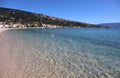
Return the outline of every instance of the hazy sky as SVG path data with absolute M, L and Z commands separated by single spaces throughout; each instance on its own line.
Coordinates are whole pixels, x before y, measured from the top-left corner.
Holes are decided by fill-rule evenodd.
M 17 9 L 24 10 L 32 12 L 42 13 L 47 15 L 56 16 L 62 18 L 84 22 L 96 24 L 99 23 L 103 23 L 116 22 L 120 22 L 120 0 L 0 0 L 0 6 L 3 7 L 13 8 Z

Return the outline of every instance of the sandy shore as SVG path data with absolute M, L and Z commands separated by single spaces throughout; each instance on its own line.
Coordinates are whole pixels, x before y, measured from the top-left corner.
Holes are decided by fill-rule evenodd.
M 10 29 L 8 28 L 0 28 L 0 33 L 4 32 L 5 31 Z
M 8 46 L 10 44 L 7 42 L 10 39 L 7 37 L 6 34 L 3 33 L 2 32 L 9 30 L 9 28 L 0 28 L 0 42 L 2 43 L 0 44 L 0 78 L 12 78 L 12 77 L 10 77 L 11 76 L 11 74 L 14 74 L 15 69 L 16 70 L 16 66 L 15 63 L 12 60 L 10 55 L 10 46 Z M 1 33 L 2 33 L 2 34 Z

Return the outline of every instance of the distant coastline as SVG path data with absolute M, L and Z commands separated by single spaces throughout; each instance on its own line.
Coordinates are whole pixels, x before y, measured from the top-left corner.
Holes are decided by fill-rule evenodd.
M 51 28 L 67 28 L 65 27 L 70 28 L 109 28 L 105 26 L 96 25 L 82 22 L 69 20 L 64 19 L 56 17 L 50 16 L 47 15 L 34 13 L 25 11 L 19 10 L 8 8 L 6 8 L 0 7 L 0 28 L 17 28 L 32 27 L 36 27 Z

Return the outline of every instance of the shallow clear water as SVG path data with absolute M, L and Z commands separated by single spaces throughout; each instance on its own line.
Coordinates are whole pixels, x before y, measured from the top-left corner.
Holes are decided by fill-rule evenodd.
M 34 28 L 36 29 L 20 29 L 12 30 L 8 31 L 14 39 L 13 47 L 11 53 L 13 59 L 18 61 L 17 64 L 19 67 L 17 72 L 20 73 L 20 71 L 24 72 L 24 73 L 23 77 L 30 78 L 57 78 L 120 78 L 120 29 L 88 29 L 80 28 L 82 29 L 77 28 L 73 28 L 55 29 L 38 29 Z

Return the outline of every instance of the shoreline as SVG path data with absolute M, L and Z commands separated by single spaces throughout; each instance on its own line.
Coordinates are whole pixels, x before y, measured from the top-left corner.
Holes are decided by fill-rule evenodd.
M 1 33 L 7 30 L 16 29 L 24 29 L 35 28 L 43 28 L 41 27 L 27 27 L 29 28 L 25 27 L 23 28 L 0 28 L 0 33 Z
M 0 34 L 5 31 L 15 29 L 26 29 L 24 28 L 0 28 Z
M 9 28 L 0 28 L 0 34 L 5 31 L 9 30 Z

